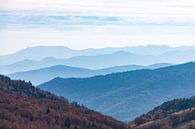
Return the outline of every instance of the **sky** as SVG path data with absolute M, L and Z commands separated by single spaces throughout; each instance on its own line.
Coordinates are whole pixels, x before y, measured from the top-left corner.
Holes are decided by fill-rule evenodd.
M 42 45 L 57 45 L 69 47 L 75 49 L 93 48 L 112 47 L 132 46 L 153 44 L 156 45 L 169 45 L 173 46 L 190 45 L 195 45 L 195 0 L 0 0 L 0 55 L 2 55 L 15 52 L 21 49 L 28 47 Z

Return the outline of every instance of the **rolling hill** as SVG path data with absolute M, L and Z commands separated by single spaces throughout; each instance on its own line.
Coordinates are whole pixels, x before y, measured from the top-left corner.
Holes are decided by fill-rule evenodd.
M 61 97 L 58 97 L 48 92 L 39 89 L 32 86 L 31 83 L 27 83 L 23 81 L 17 80 L 10 80 L 10 78 L 0 75 L 0 128 L 3 129 L 91 129 L 89 128 L 98 129 L 126 129 L 126 125 L 110 117 L 105 116 L 97 112 L 90 110 L 83 106 L 81 106 L 76 103 L 70 103 L 65 99 Z
M 28 81 L 30 81 L 35 85 L 37 85 L 48 81 L 57 77 L 66 78 L 73 78 L 71 77 L 78 78 L 82 78 L 91 77 L 97 75 L 104 75 L 112 73 L 128 71 L 136 70 L 141 69 L 153 69 L 170 66 L 172 64 L 163 63 L 161 64 L 155 64 L 148 66 L 132 65 L 122 66 L 118 66 L 102 69 L 95 70 L 82 68 L 73 67 L 61 65 L 54 66 L 46 68 L 39 69 L 30 71 L 14 73 L 9 75 L 8 76 L 14 79 L 20 79 Z
M 129 124 L 132 128 L 141 129 L 184 129 L 194 129 L 195 127 L 195 98 L 183 99 L 177 99 L 163 103 L 163 104 L 157 107 L 148 113 L 136 118 L 135 120 L 129 123 Z
M 90 108 L 116 118 L 123 121 L 127 121 L 131 120 L 137 116 L 147 112 L 156 106 L 166 101 L 171 100 L 177 98 L 182 98 L 191 96 L 195 94 L 195 86 L 194 88 L 195 80 L 195 63 L 189 63 L 163 68 L 152 70 L 139 70 L 127 72 L 117 73 L 107 75 L 103 76 L 97 76 L 89 78 L 72 78 L 66 79 L 60 78 L 56 78 L 50 81 L 39 86 L 42 89 L 47 90 L 58 95 L 63 96 L 67 98 L 72 101 L 73 100 L 85 105 Z

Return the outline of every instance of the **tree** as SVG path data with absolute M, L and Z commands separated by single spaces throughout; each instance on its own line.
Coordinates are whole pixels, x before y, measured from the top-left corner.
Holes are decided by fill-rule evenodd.
M 71 124 L 71 122 L 69 118 L 67 118 L 64 122 L 65 127 L 70 128 Z

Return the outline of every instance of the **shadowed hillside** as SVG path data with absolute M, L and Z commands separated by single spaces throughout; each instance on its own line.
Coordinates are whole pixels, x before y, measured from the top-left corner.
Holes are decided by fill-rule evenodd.
M 183 64 L 169 67 L 152 70 L 141 70 L 126 72 L 110 74 L 105 76 L 95 76 L 95 77 L 80 79 L 82 78 L 72 78 L 66 79 L 60 78 L 56 78 L 50 81 L 39 86 L 41 88 L 49 91 L 58 95 L 64 96 L 70 100 L 74 100 L 91 108 L 123 121 L 128 121 L 144 113 L 145 113 L 164 102 L 177 98 L 182 98 L 189 97 L 195 94 L 195 86 L 194 88 L 195 80 L 195 63 L 186 63 L 188 64 Z

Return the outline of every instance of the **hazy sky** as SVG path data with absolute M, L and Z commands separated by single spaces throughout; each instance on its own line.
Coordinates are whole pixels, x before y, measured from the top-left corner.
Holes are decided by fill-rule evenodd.
M 0 55 L 14 52 L 27 47 L 41 45 L 61 45 L 77 49 L 90 48 L 88 47 L 98 48 L 103 47 L 126 46 L 136 45 L 159 44 L 163 44 L 175 46 L 186 45 L 195 45 L 195 0 L 0 0 Z

